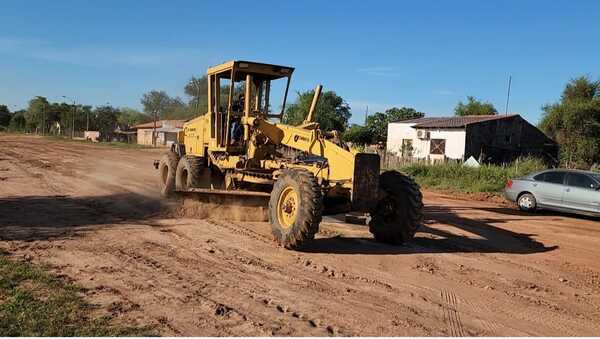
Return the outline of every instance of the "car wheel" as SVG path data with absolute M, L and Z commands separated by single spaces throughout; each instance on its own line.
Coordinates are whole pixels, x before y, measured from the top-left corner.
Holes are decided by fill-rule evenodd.
M 537 207 L 537 203 L 535 198 L 532 194 L 528 193 L 524 193 L 526 194 L 523 194 L 519 197 L 517 202 L 520 210 L 528 212 L 534 211 Z

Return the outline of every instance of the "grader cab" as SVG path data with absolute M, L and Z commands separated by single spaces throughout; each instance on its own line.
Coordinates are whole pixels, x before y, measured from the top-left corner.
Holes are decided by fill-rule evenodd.
M 317 85 L 311 106 L 303 123 L 298 126 L 282 124 L 291 78 L 294 68 L 246 61 L 231 61 L 207 69 L 208 103 L 207 112 L 185 123 L 175 143 L 156 165 L 159 170 L 161 193 L 167 197 L 179 194 L 196 194 L 200 195 L 221 194 L 239 196 L 241 200 L 246 196 L 260 196 L 268 198 L 268 212 L 273 234 L 277 241 L 287 248 L 294 249 L 313 239 L 318 230 L 324 211 L 347 212 L 364 212 L 368 217 L 370 230 L 378 241 L 397 244 L 411 239 L 422 221 L 422 197 L 419 188 L 412 179 L 396 171 L 380 172 L 378 154 L 353 153 L 341 142 L 337 131 L 321 131 L 315 120 L 315 113 L 322 87 Z M 274 99 L 281 103 L 279 109 L 273 110 Z

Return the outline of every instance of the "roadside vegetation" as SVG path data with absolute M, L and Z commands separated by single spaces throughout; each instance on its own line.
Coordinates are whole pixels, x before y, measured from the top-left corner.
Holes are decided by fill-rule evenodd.
M 11 259 L 4 253 L 0 252 L 0 336 L 52 336 L 56 337 L 69 336 L 140 336 L 152 334 L 148 329 L 115 325 L 108 316 L 98 317 L 93 315 L 93 306 L 83 300 L 80 288 L 60 280 L 42 269 L 33 265 Z
M 470 193 L 484 192 L 489 193 L 500 193 L 503 189 L 508 179 L 524 175 L 528 173 L 546 168 L 543 162 L 535 158 L 522 158 L 504 166 L 494 165 L 483 165 L 478 168 L 465 166 L 461 163 L 428 164 L 424 163 L 415 163 L 401 167 L 399 170 L 413 176 L 420 185 L 425 188 L 456 191 Z
M 562 166 L 569 168 L 576 168 L 587 169 L 600 167 L 600 81 L 593 81 L 588 77 L 579 77 L 572 80 L 566 85 L 559 102 L 543 106 L 544 114 L 539 126 L 547 135 L 560 144 L 560 158 Z

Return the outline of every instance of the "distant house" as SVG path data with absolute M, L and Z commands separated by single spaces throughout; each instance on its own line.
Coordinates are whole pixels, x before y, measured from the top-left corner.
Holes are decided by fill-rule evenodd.
M 555 162 L 559 153 L 557 144 L 536 127 L 529 123 L 518 114 L 512 115 L 455 116 L 451 117 L 429 117 L 393 122 L 388 124 L 387 151 L 404 158 L 409 157 L 434 161 L 451 159 L 460 160 L 466 160 L 471 156 L 481 162 L 502 163 L 511 161 L 520 156 L 527 155 L 539 156 Z
M 156 144 L 165 146 L 177 140 L 177 133 L 182 130 L 185 120 L 161 120 L 156 122 Z M 133 126 L 132 129 L 137 130 L 137 143 L 144 145 L 152 145 L 152 135 L 154 128 L 154 122 L 145 123 Z

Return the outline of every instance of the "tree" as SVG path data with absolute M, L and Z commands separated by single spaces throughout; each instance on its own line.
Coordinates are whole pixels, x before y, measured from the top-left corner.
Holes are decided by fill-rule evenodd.
M 24 115 L 26 122 L 26 127 L 31 130 L 42 131 L 43 121 L 48 121 L 46 117 L 46 113 L 48 109 L 49 104 L 46 98 L 41 96 L 37 96 L 30 100 L 28 107 Z M 45 132 L 46 128 L 43 129 Z
M 371 143 L 386 142 L 388 125 L 391 122 L 410 119 L 420 118 L 426 115 L 422 112 L 419 112 L 412 108 L 403 107 L 401 108 L 394 107 L 389 109 L 388 109 L 383 113 L 377 112 L 372 115 L 367 117 L 367 121 L 366 126 L 372 136 Z
M 117 118 L 120 114 L 119 110 L 111 106 L 105 105 L 107 106 L 100 106 L 95 108 L 93 112 L 95 122 L 97 129 L 100 133 L 101 139 L 105 141 L 110 141 L 112 137 L 117 126 Z
M 117 118 L 117 122 L 120 127 L 125 130 L 129 129 L 133 126 L 145 122 L 152 120 L 149 116 L 142 113 L 132 108 L 125 107 L 121 108 L 119 114 Z
M 199 78 L 192 76 L 189 82 L 185 85 L 184 90 L 185 92 L 191 99 L 188 104 L 193 112 L 196 112 L 196 114 L 200 114 L 205 113 L 208 106 L 208 83 L 206 75 Z
M 422 112 L 419 112 L 412 108 L 404 107 L 401 108 L 393 107 L 383 113 L 377 112 L 367 117 L 367 121 L 365 126 L 353 125 L 351 129 L 348 133 L 344 133 L 343 137 L 345 141 L 361 144 L 384 142 L 387 140 L 387 134 L 388 124 L 391 122 L 411 119 L 420 118 L 426 115 Z
M 164 91 L 159 91 L 153 90 L 143 95 L 141 102 L 144 107 L 144 112 L 152 118 L 156 115 L 156 119 L 186 119 L 192 117 L 194 114 L 181 98 L 177 97 L 171 97 Z
M 353 124 L 343 133 L 342 137 L 343 141 L 350 142 L 359 145 L 370 144 L 372 140 L 372 135 L 368 129 L 364 126 Z
M 26 128 L 25 110 L 19 110 L 21 111 L 14 112 L 11 117 L 11 119 L 8 126 L 9 130 L 14 131 L 24 131 Z
M 563 92 L 561 99 L 563 101 L 579 100 L 588 101 L 598 97 L 600 94 L 600 81 L 591 81 L 588 77 L 582 76 L 571 80 L 566 86 Z
M 7 106 L 5 105 L 0 105 L 0 126 L 5 126 L 5 127 L 9 125 L 11 118 L 11 114 Z
M 322 92 L 322 94 L 315 110 L 315 121 L 319 123 L 321 129 L 327 131 L 336 130 L 342 133 L 347 127 L 348 121 L 351 115 L 350 111 L 350 107 L 342 98 L 332 91 Z M 314 94 L 314 90 L 309 91 L 299 92 L 297 100 L 288 107 L 285 112 L 283 118 L 283 123 L 293 125 L 298 125 L 302 123 L 308 114 Z
M 587 77 L 580 77 L 571 80 L 566 86 L 559 102 L 543 106 L 544 113 L 539 126 L 547 135 L 555 140 L 560 146 L 561 161 L 564 166 L 570 168 L 589 168 L 594 164 L 600 163 L 600 81 L 592 81 Z
M 392 122 L 405 120 L 412 119 L 421 118 L 425 116 L 424 112 L 419 112 L 412 108 L 404 107 L 401 108 L 393 107 L 386 110 L 385 113 L 388 118 L 388 122 Z
M 455 108 L 455 116 L 482 115 L 495 115 L 498 113 L 495 107 L 491 103 L 487 102 L 482 102 L 478 100 L 472 96 L 467 96 L 467 103 L 459 102 Z

